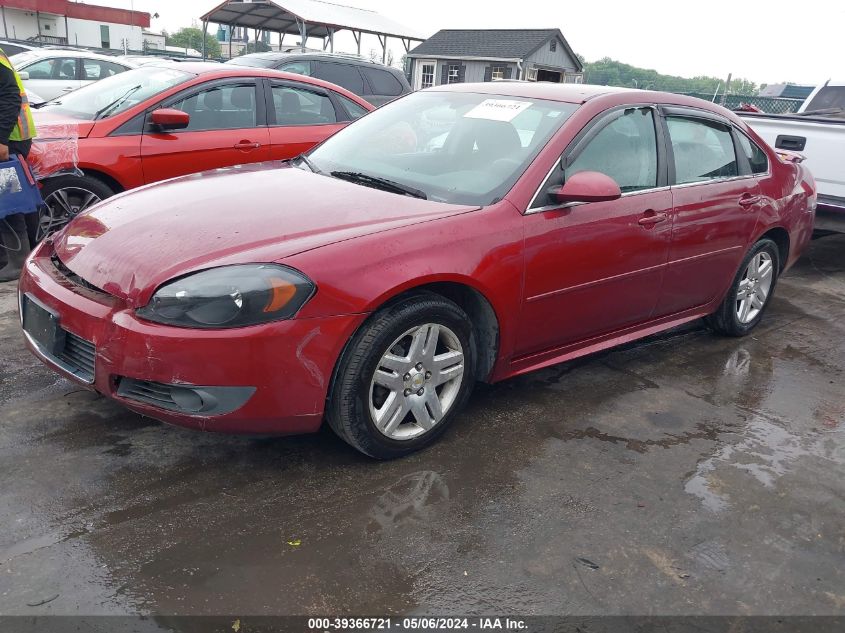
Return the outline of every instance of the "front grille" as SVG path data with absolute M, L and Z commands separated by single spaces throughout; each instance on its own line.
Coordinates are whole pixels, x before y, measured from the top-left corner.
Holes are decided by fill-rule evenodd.
M 172 388 L 168 385 L 150 381 L 125 378 L 121 378 L 118 390 L 118 395 L 127 398 L 169 410 L 180 410 L 180 408 L 174 400 L 172 396 Z
M 109 295 L 106 292 L 94 285 L 88 282 L 80 276 L 72 271 L 60 260 L 58 256 L 54 254 L 51 257 L 51 261 L 59 273 L 74 284 L 103 295 Z
M 59 352 L 58 357 L 71 371 L 74 374 L 87 382 L 93 382 L 95 375 L 95 354 L 96 352 L 94 344 L 76 335 L 69 332 L 65 332 L 64 348 Z

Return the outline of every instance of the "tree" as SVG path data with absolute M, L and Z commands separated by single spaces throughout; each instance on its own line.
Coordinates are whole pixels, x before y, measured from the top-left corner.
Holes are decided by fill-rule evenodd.
M 165 33 L 166 41 L 166 45 L 184 48 L 192 48 L 198 51 L 202 52 L 203 46 L 203 34 L 205 38 L 207 57 L 214 58 L 222 56 L 222 52 L 221 45 L 215 37 L 207 33 L 203 33 L 202 29 L 194 27 L 186 27 L 178 30 L 172 35 Z
M 712 95 L 718 86 L 723 86 L 724 80 L 718 77 L 698 76 L 690 78 L 660 74 L 655 70 L 635 67 L 606 57 L 593 62 L 584 62 L 585 81 L 593 84 L 639 88 L 684 93 L 698 93 Z M 750 80 L 739 78 L 731 80 L 730 94 L 748 96 L 757 94 L 757 85 Z
M 248 42 L 246 47 L 241 51 L 240 55 L 251 53 L 268 52 L 272 50 L 269 45 L 261 41 L 255 42 Z

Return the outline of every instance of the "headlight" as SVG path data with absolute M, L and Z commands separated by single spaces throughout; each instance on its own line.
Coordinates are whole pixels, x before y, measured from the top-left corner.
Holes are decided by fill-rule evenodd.
M 136 313 L 139 318 L 159 323 L 181 327 L 210 329 L 242 327 L 291 318 L 313 294 L 316 286 L 306 277 L 294 269 L 274 264 L 250 264 L 221 267 L 194 273 L 161 286 L 155 293 L 147 306 L 138 309 Z

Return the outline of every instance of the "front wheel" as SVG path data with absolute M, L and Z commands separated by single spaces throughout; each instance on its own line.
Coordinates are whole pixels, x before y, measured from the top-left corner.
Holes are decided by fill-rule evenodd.
M 469 318 L 459 306 L 441 296 L 427 293 L 407 298 L 376 313 L 353 337 L 339 364 L 327 412 L 328 423 L 339 436 L 361 452 L 379 459 L 389 459 L 402 456 L 427 446 L 445 431 L 468 399 L 474 383 L 475 367 L 475 345 Z
M 39 242 L 49 235 L 63 227 L 72 219 L 81 212 L 100 201 L 112 196 L 115 192 L 101 181 L 89 176 L 58 176 L 44 180 L 41 192 L 45 205 L 40 212 L 37 226 L 30 233 L 30 239 L 35 242 Z
M 717 332 L 730 336 L 743 336 L 751 332 L 761 320 L 774 292 L 780 269 L 780 255 L 776 243 L 769 239 L 762 239 L 753 246 L 742 262 L 733 283 L 724 300 L 717 311 L 706 320 L 709 326 Z

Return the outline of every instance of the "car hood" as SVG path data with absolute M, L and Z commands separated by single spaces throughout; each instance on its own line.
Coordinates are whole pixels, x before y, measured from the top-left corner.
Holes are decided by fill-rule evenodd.
M 89 135 L 94 126 L 94 121 L 79 119 L 46 110 L 33 109 L 33 118 L 37 132 L 36 143 L 74 137 L 84 138 Z
M 167 281 L 194 271 L 229 264 L 278 261 L 297 253 L 376 232 L 470 211 L 478 207 L 457 206 L 403 196 L 304 171 L 281 163 L 266 163 L 217 170 L 174 179 L 115 196 L 81 214 L 53 239 L 53 249 L 63 264 L 85 281 L 136 306 L 145 305 L 157 287 Z

